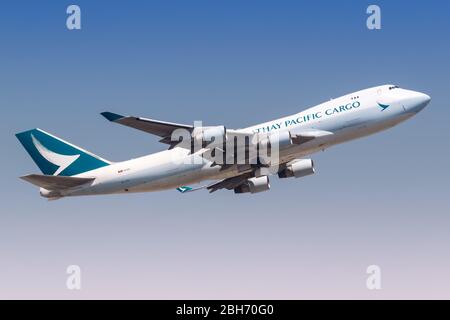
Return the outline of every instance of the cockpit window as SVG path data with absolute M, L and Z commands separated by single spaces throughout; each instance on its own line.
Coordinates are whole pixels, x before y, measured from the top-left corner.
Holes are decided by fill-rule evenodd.
M 390 90 L 396 89 L 400 87 L 398 86 L 390 86 L 389 89 Z

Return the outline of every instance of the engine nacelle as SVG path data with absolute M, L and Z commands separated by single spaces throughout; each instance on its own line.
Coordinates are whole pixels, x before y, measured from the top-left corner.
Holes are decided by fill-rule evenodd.
M 191 135 L 194 141 L 200 144 L 204 147 L 209 145 L 212 143 L 217 144 L 221 144 L 226 141 L 226 128 L 223 126 L 217 126 L 213 127 L 196 127 Z
M 268 135 L 258 143 L 260 148 L 265 148 L 269 149 L 277 145 L 278 145 L 279 150 L 283 149 L 288 146 L 293 144 L 292 142 L 291 135 L 289 131 L 281 131 L 279 132 L 275 132 L 271 134 Z
M 269 190 L 270 189 L 270 185 L 268 176 L 263 176 L 259 177 L 249 178 L 245 183 L 234 189 L 235 194 L 236 193 L 252 193 L 252 194 Z
M 314 164 L 312 160 L 310 159 L 301 159 L 288 163 L 288 164 L 285 169 L 284 169 L 278 173 L 279 178 L 284 178 L 293 177 L 297 178 L 306 176 L 311 175 L 315 173 Z

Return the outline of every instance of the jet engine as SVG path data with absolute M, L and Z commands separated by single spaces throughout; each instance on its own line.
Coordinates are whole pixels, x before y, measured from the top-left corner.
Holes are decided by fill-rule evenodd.
M 265 148 L 269 149 L 276 145 L 278 145 L 279 150 L 280 150 L 292 144 L 292 142 L 291 135 L 289 131 L 281 131 L 279 132 L 275 132 L 271 134 L 268 134 L 267 136 L 260 140 L 258 144 L 260 148 Z
M 226 141 L 226 128 L 223 126 L 216 126 L 212 127 L 196 127 L 192 134 L 192 139 L 196 142 L 200 144 L 204 147 L 208 146 L 212 143 L 217 144 L 221 144 Z
M 315 173 L 314 164 L 312 160 L 310 159 L 298 159 L 300 160 L 295 160 L 287 164 L 285 169 L 281 170 L 278 174 L 279 178 L 284 178 L 293 177 L 297 178 L 306 176 L 311 175 Z
M 268 176 L 263 176 L 259 177 L 256 177 L 250 178 L 244 183 L 234 189 L 235 194 L 236 193 L 250 193 L 252 194 L 269 190 L 270 189 L 270 185 Z

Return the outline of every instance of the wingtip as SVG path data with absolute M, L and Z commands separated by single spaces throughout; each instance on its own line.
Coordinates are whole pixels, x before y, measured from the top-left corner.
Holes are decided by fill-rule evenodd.
M 20 179 L 25 181 L 30 182 L 31 179 L 37 175 L 35 174 L 28 174 L 26 175 L 18 177 L 20 178 Z
M 122 118 L 124 118 L 124 116 L 114 113 L 106 111 L 107 112 L 103 112 L 100 114 L 108 120 L 112 122 L 116 121 Z

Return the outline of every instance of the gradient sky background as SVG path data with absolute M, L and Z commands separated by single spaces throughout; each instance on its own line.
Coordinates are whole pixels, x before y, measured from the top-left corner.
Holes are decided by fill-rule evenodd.
M 0 85 L 2 168 L 0 215 L 0 298 L 114 298 L 185 299 L 248 298 L 289 299 L 320 298 L 450 298 L 450 197 L 449 193 L 450 47 L 449 1 L 48 1 L 3 1 L 0 12 Z M 251 196 L 224 191 L 211 195 L 205 192 L 182 195 L 175 191 L 129 195 L 75 198 L 49 202 L 39 196 L 38 190 L 17 177 L 39 171 L 13 134 L 37 126 L 115 162 L 165 149 L 152 135 L 109 123 L 98 114 L 104 110 L 184 123 L 201 120 L 206 124 L 238 128 L 281 117 L 355 90 L 390 83 L 432 95 L 432 103 L 416 117 L 386 132 L 329 149 L 313 156 L 318 174 L 303 179 L 271 180 L 271 191 Z M 77 3 L 82 9 L 82 31 L 68 31 L 65 26 L 67 5 Z M 382 7 L 382 31 L 369 31 L 366 27 L 366 7 L 374 2 Z M 70 291 L 65 288 L 67 265 L 78 264 L 82 270 L 82 291 Z M 382 269 L 382 291 L 366 290 L 366 268 L 373 263 Z

